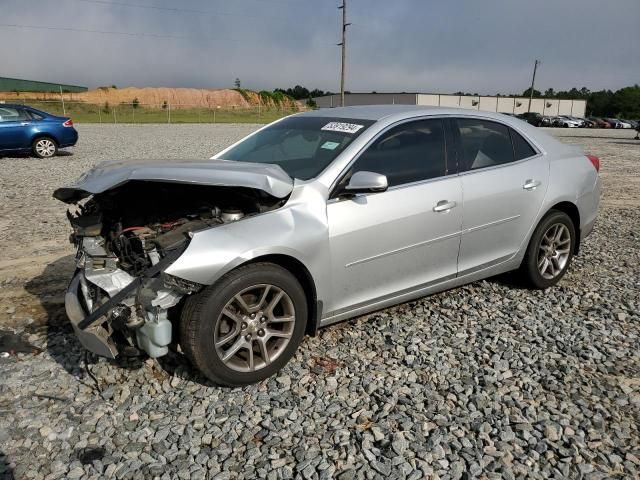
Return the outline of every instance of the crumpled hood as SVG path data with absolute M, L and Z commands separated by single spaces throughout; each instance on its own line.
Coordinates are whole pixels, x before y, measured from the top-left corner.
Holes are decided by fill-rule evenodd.
M 261 190 L 276 198 L 283 198 L 289 195 L 293 188 L 293 180 L 277 165 L 218 160 L 138 160 L 132 161 L 103 162 L 84 174 L 72 185 L 56 189 L 53 196 L 57 199 L 67 203 L 76 202 L 93 194 L 101 193 L 117 187 L 129 181 L 153 181 L 202 185 L 251 188 Z

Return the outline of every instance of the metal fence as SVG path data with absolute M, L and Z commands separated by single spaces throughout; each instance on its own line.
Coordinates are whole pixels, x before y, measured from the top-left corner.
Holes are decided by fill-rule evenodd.
M 0 99 L 0 103 L 24 104 L 55 115 L 71 117 L 74 122 L 83 123 L 184 123 L 268 123 L 301 110 L 287 106 L 265 106 L 261 105 L 249 107 L 207 106 L 192 104 L 173 104 L 168 101 L 153 104 L 136 102 L 112 104 L 106 102 L 102 104 L 94 104 L 83 102 L 58 100 Z

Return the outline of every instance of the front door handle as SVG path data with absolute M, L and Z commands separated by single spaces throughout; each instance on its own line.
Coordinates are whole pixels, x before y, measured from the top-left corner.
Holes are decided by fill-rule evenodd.
M 30 122 L 21 122 L 21 126 L 26 126 L 30 125 Z
M 454 201 L 441 200 L 443 201 L 439 201 L 433 208 L 433 211 L 438 213 L 442 213 L 447 212 L 453 208 L 457 207 L 457 203 Z
M 537 187 L 541 185 L 541 182 L 536 180 L 530 179 L 528 181 L 527 179 L 523 186 L 523 189 L 531 191 L 536 189 Z

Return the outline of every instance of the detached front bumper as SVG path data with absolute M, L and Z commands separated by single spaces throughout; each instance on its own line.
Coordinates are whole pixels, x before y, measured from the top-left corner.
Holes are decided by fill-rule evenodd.
M 118 350 L 108 331 L 99 324 L 94 324 L 82 330 L 79 325 L 88 315 L 83 305 L 81 286 L 81 281 L 84 280 L 84 272 L 78 271 L 72 280 L 65 295 L 65 310 L 77 337 L 84 348 L 98 355 L 113 359 L 117 356 Z
M 80 342 L 86 349 L 98 355 L 113 359 L 117 356 L 121 347 L 136 346 L 153 358 L 165 355 L 172 340 L 172 325 L 167 316 L 170 308 L 176 305 L 184 295 L 192 293 L 199 289 L 198 285 L 165 275 L 164 270 L 179 257 L 186 247 L 186 243 L 172 251 L 161 260 L 138 277 L 132 277 L 118 268 L 105 271 L 86 266 L 77 270 L 67 290 L 65 297 L 65 307 L 67 315 Z M 97 303 L 90 291 L 100 289 L 104 294 Z M 120 343 L 116 344 L 112 335 L 116 332 L 121 332 L 117 336 Z M 120 341 L 123 336 L 129 339 L 124 344 Z M 124 309 L 127 313 L 124 319 L 121 313 Z

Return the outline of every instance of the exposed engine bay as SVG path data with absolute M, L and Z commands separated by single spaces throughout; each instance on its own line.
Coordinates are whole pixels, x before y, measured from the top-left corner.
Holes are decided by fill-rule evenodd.
M 198 292 L 203 286 L 164 273 L 164 269 L 184 251 L 195 232 L 237 221 L 281 206 L 285 202 L 259 189 L 151 181 L 129 181 L 117 187 L 76 202 L 67 215 L 73 229 L 71 240 L 77 247 L 76 263 L 78 268 L 69 288 L 65 302 L 68 315 L 80 340 L 87 349 L 114 359 L 119 354 L 134 355 L 141 349 L 153 358 L 166 354 L 173 337 L 170 310 L 178 305 L 185 296 Z

